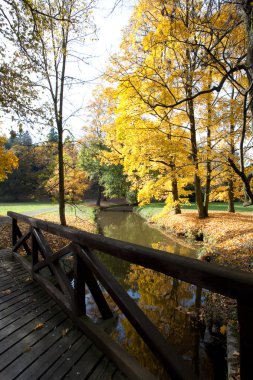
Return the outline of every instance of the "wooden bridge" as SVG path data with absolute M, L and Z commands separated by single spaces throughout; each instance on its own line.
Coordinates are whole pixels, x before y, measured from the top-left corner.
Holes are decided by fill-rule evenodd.
M 237 300 L 240 329 L 240 352 L 241 380 L 252 379 L 251 363 L 253 356 L 253 309 L 251 301 L 253 294 L 253 278 L 252 274 L 232 270 L 209 263 L 201 262 L 197 260 L 118 241 L 47 222 L 15 213 L 9 211 L 8 215 L 12 218 L 12 230 L 13 252 L 2 250 L 0 254 L 0 286 L 2 295 L 0 301 L 0 379 L 6 380 L 17 379 L 82 379 L 103 380 L 110 379 L 151 380 L 156 378 L 140 365 L 137 361 L 112 340 L 102 327 L 94 323 L 86 316 L 85 295 L 85 284 L 89 288 L 103 319 L 111 319 L 113 315 L 101 289 L 99 283 L 103 285 L 107 292 L 151 350 L 158 358 L 172 379 L 192 379 L 196 378 L 190 367 L 180 356 L 172 345 L 166 340 L 142 311 L 98 259 L 95 253 L 96 250 L 165 274 Z M 53 252 L 45 236 L 45 232 L 67 239 L 69 243 L 57 252 Z M 63 268 L 62 261 L 67 255 L 73 257 L 73 274 L 71 279 Z

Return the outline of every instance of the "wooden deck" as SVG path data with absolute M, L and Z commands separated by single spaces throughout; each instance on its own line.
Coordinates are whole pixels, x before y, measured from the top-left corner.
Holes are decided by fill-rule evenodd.
M 118 380 L 126 379 L 110 360 L 80 331 L 73 327 L 72 322 L 54 301 L 43 291 L 39 285 L 32 281 L 28 274 L 17 261 L 12 258 L 10 250 L 0 250 L 0 380 L 25 379 L 53 379 L 57 380 L 61 379 Z

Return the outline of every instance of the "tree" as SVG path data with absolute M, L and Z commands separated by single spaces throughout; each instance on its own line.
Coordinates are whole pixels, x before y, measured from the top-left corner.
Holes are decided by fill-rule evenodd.
M 66 115 L 65 107 L 66 99 L 66 87 L 71 88 L 79 80 L 70 75 L 70 70 L 69 63 L 75 61 L 85 62 L 86 58 L 81 52 L 81 48 L 83 43 L 89 34 L 91 29 L 91 11 L 95 1 L 68 0 L 54 1 L 48 0 L 43 1 L 39 0 L 29 1 L 25 0 L 8 2 L 10 1 L 4 0 L 6 9 L 1 9 L 3 16 L 7 20 L 6 27 L 8 28 L 10 37 L 19 48 L 19 52 L 25 60 L 29 63 L 36 74 L 36 85 L 40 85 L 43 90 L 49 94 L 50 106 L 49 113 L 52 117 L 52 121 L 58 133 L 58 166 L 59 206 L 60 220 L 62 225 L 66 224 L 65 212 L 63 143 L 64 139 L 64 130 L 66 122 L 70 115 Z
M 128 195 L 129 185 L 127 181 L 126 175 L 124 175 L 122 165 L 111 163 L 105 158 L 109 149 L 105 144 L 104 138 L 105 138 L 104 128 L 111 120 L 111 115 L 108 109 L 112 107 L 112 102 L 108 104 L 108 98 L 106 95 L 106 91 L 99 85 L 94 92 L 94 99 L 88 107 L 89 116 L 87 118 L 87 123 L 84 128 L 85 137 L 81 140 L 82 146 L 80 157 L 80 165 L 90 178 L 90 180 L 96 183 L 98 187 L 97 206 L 100 206 L 102 191 L 108 198 L 117 197 L 124 197 Z
M 5 146 L 6 140 L 4 137 L 0 137 L 0 182 L 4 181 L 8 176 L 8 173 L 11 173 L 14 169 L 18 167 L 18 159 L 15 155 L 12 150 L 6 150 Z
M 85 191 L 87 189 L 89 182 L 86 174 L 80 167 L 78 161 L 78 151 L 76 147 L 72 142 L 65 143 L 63 159 L 64 167 L 64 177 L 65 181 L 64 185 L 65 191 L 65 202 L 74 203 L 82 199 Z M 59 189 L 58 182 L 59 180 L 57 163 L 53 172 L 51 178 L 47 181 L 46 186 L 48 193 L 56 199 L 59 200 Z
M 0 184 L 0 195 L 6 199 L 11 200 L 16 200 L 33 199 L 37 197 L 45 197 L 47 194 L 44 186 L 53 172 L 54 168 L 53 164 L 56 152 L 54 146 L 50 146 L 45 144 L 40 145 L 34 145 L 31 137 L 29 133 L 20 131 L 18 134 L 12 131 L 5 145 L 9 152 L 14 153 L 18 159 L 19 165 L 9 174 L 7 180 Z
M 134 135 L 140 140 L 138 129 L 149 131 L 142 143 L 144 147 L 148 147 L 155 125 L 156 131 L 167 136 L 176 147 L 178 143 L 178 136 L 185 141 L 184 166 L 188 166 L 188 174 L 193 176 L 199 217 L 208 217 L 208 205 L 211 188 L 212 172 L 222 159 L 217 157 L 217 145 L 221 146 L 220 142 L 219 119 L 222 120 L 222 116 L 215 112 L 222 98 L 229 98 L 228 90 L 229 84 L 242 98 L 248 92 L 240 72 L 247 69 L 243 61 L 244 43 L 244 33 L 240 15 L 236 11 L 236 6 L 221 1 L 173 1 L 169 2 L 155 1 L 151 6 L 146 0 L 141 0 L 137 5 L 134 13 L 121 45 L 121 52 L 112 58 L 112 64 L 107 73 L 107 79 L 118 86 L 118 96 L 123 105 L 116 108 L 116 128 L 115 139 L 122 138 L 123 145 L 122 150 L 125 162 L 134 162 L 131 145 L 126 150 L 126 141 Z M 252 197 L 249 183 L 252 177 L 250 173 L 246 176 L 244 168 L 249 167 L 249 161 L 244 165 L 245 146 L 248 142 L 246 112 L 240 130 L 239 143 L 236 139 L 234 150 L 240 145 L 240 168 L 230 155 L 226 155 L 226 162 L 244 182 L 247 194 Z M 140 171 L 147 171 L 147 162 L 154 159 L 147 149 L 146 161 L 140 154 L 139 163 Z M 142 149 L 136 143 L 137 155 Z M 166 122 L 170 127 L 170 132 L 165 128 Z M 233 128 L 231 124 L 230 136 L 233 136 Z M 169 174 L 179 174 L 177 169 Z M 246 98 L 245 111 L 249 104 Z M 217 98 L 213 97 L 214 92 L 218 94 Z M 236 101 L 242 102 L 236 95 Z M 235 10 L 231 17 L 231 9 Z M 150 188 L 155 188 L 150 184 Z

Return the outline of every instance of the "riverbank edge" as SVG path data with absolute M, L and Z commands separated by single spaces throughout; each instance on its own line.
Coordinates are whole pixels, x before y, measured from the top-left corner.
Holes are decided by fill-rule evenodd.
M 154 228 L 156 228 L 161 232 L 168 236 L 180 244 L 182 244 L 192 248 L 193 247 L 199 250 L 198 259 L 204 259 L 208 261 L 210 260 L 210 254 L 207 247 L 207 252 L 205 252 L 205 246 L 204 241 L 198 243 L 198 248 L 196 248 L 196 240 L 195 243 L 193 239 L 198 237 L 198 233 L 195 229 L 186 231 L 188 233 L 178 235 L 176 231 L 171 228 L 167 228 L 161 223 L 159 223 L 159 217 L 157 212 L 152 216 L 148 215 L 148 217 L 145 212 L 142 212 L 143 209 L 137 207 L 132 210 L 142 217 L 149 224 Z M 226 328 L 226 340 L 227 380 L 240 380 L 240 367 L 239 344 L 238 325 L 236 328 L 236 321 L 228 321 Z M 215 261 L 215 252 L 217 249 L 212 248 L 212 256 Z M 191 239 L 191 242 L 185 242 L 183 241 L 189 239 L 189 235 Z M 202 247 L 203 251 L 200 251 Z
M 152 217 L 147 217 L 140 212 L 138 207 L 134 207 L 133 212 L 138 214 L 140 217 L 144 219 L 146 223 L 150 225 L 151 227 L 156 229 L 164 235 L 168 237 L 176 243 L 190 249 L 192 249 L 196 251 L 197 254 L 199 250 L 200 250 L 203 245 L 203 243 L 201 242 L 197 242 L 189 239 L 188 240 L 186 236 L 179 234 L 175 233 L 175 231 L 166 228 L 153 220 L 152 221 Z

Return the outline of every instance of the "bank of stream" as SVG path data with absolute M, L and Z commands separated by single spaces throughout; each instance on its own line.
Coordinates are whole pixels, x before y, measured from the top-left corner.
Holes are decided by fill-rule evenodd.
M 220 344 L 215 348 L 215 341 L 206 328 L 201 317 L 201 304 L 205 303 L 206 293 L 195 286 L 118 259 L 105 254 L 100 254 L 100 258 L 128 293 L 134 299 L 167 339 L 174 344 L 177 350 L 182 356 L 193 367 L 196 374 L 201 380 L 226 379 L 224 352 L 218 352 Z M 196 257 L 198 251 L 168 237 L 160 231 L 150 226 L 137 214 L 129 212 L 101 211 L 98 215 L 97 220 L 99 233 L 112 238 L 162 250 L 181 255 Z M 147 367 L 161 379 L 168 379 L 167 375 L 145 345 L 141 338 L 136 333 L 124 316 L 116 309 L 118 316 L 110 331 L 112 336 L 138 359 L 141 364 Z M 91 299 L 90 298 L 90 313 L 93 318 L 96 312 Z

